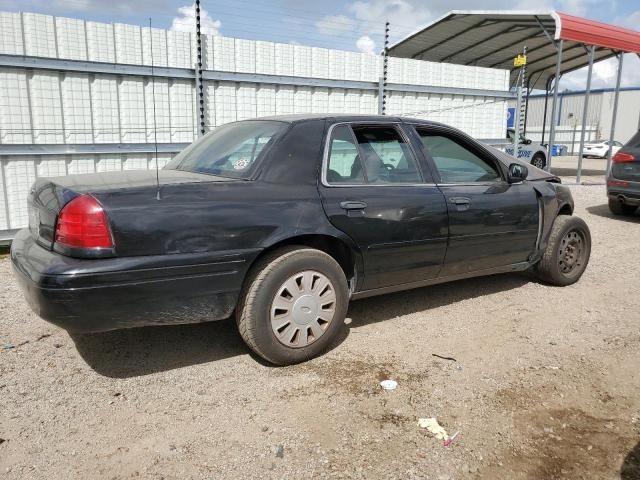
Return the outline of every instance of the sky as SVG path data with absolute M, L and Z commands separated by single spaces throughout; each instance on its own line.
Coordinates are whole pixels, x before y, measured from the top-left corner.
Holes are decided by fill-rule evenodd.
M 636 0 L 489 0 L 360 0 L 353 1 L 325 0 L 201 0 L 203 32 L 231 37 L 299 44 L 365 52 L 375 54 L 383 47 L 385 21 L 389 20 L 391 42 L 433 21 L 452 9 L 552 9 L 579 16 L 640 30 L 640 2 Z M 33 12 L 107 22 L 116 22 L 148 25 L 150 17 L 154 27 L 182 30 L 194 30 L 194 12 L 192 0 L 0 0 L 0 10 Z M 612 59 L 594 65 L 593 88 L 615 86 L 616 62 Z M 640 59 L 635 55 L 625 55 L 622 86 L 640 86 Z M 561 89 L 583 89 L 586 82 L 586 71 L 578 71 L 564 76 L 560 85 Z

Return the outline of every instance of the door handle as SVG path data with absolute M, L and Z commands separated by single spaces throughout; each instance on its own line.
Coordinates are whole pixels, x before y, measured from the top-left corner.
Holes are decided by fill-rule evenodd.
M 470 198 L 466 197 L 449 197 L 449 202 L 455 205 L 458 212 L 459 211 L 465 211 L 469 209 L 470 205 Z
M 360 201 L 344 201 L 340 203 L 340 207 L 346 210 L 361 210 L 365 209 L 367 206 L 366 202 Z

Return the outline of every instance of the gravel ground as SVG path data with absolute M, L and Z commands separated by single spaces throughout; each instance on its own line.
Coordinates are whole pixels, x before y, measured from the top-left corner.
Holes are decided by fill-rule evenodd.
M 13 279 L 7 257 L 0 261 L 0 344 L 12 344 L 15 348 L 0 347 L 0 476 L 9 479 L 125 479 L 317 478 L 452 479 L 640 479 L 640 328 L 638 252 L 640 217 L 629 219 L 610 218 L 603 186 L 573 187 L 578 213 L 592 228 L 593 246 L 591 264 L 579 284 L 564 288 L 545 287 L 526 275 L 505 275 L 464 281 L 354 302 L 349 311 L 351 322 L 337 346 L 323 357 L 298 366 L 274 369 L 248 354 L 231 321 L 190 326 L 145 328 L 90 336 L 73 336 L 38 319 L 27 307 Z M 461 432 L 449 448 L 416 423 L 422 417 L 436 417 L 449 433 Z M 383 377 L 398 380 L 396 391 L 383 392 L 378 384 Z M 433 353 L 457 360 L 434 358 Z

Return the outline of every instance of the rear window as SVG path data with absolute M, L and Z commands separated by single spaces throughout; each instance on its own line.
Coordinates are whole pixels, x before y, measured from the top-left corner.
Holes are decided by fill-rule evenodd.
M 214 175 L 231 178 L 246 179 L 250 177 L 268 148 L 283 132 L 287 128 L 287 123 L 272 121 L 244 121 L 225 125 L 220 127 L 196 141 L 171 160 L 164 168 Z
M 625 145 L 625 147 L 635 149 L 640 149 L 640 132 L 639 130 Z

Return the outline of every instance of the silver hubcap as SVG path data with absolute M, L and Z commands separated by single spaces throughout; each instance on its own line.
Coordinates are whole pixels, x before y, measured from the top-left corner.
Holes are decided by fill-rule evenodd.
M 272 303 L 270 316 L 272 331 L 279 342 L 288 347 L 297 348 L 305 347 L 319 339 L 327 330 L 335 315 L 335 305 L 336 299 L 334 287 L 326 276 L 316 271 L 303 271 L 292 276 L 284 282 L 277 292 Z

